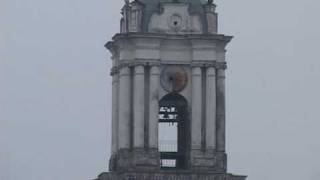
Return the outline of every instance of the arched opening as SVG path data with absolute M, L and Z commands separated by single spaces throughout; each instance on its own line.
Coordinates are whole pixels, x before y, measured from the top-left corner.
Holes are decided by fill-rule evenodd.
M 159 103 L 159 149 L 161 156 L 161 169 L 187 169 L 187 154 L 189 149 L 190 131 L 189 123 L 188 118 L 188 105 L 187 101 L 184 97 L 177 93 L 170 93 L 161 99 Z

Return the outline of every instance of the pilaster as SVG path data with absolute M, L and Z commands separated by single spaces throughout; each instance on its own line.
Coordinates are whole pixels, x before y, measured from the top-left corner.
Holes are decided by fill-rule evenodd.
M 159 64 L 152 63 L 150 67 L 150 85 L 149 90 L 150 88 L 149 97 L 149 130 L 149 148 L 158 150 L 158 124 L 159 104 L 159 83 L 160 73 Z
M 143 65 L 139 65 L 134 67 L 134 87 L 133 92 L 134 90 L 133 97 L 133 117 L 134 121 L 133 125 L 134 139 L 133 147 L 136 148 L 144 148 L 144 133 L 145 121 L 144 117 L 145 103 L 144 96 L 145 96 L 144 92 L 145 86 L 145 70 Z
M 217 116 L 216 114 L 217 122 L 217 134 L 216 132 L 217 138 L 217 151 L 224 152 L 225 152 L 225 148 L 226 136 L 225 137 L 226 129 L 226 122 L 225 124 L 226 119 L 225 112 L 226 112 L 225 105 L 225 70 L 224 68 L 221 68 L 217 69 L 217 79 L 216 83 L 217 85 L 216 89 L 217 93 Z
M 206 72 L 206 150 L 212 150 L 216 149 L 216 71 L 214 67 L 207 67 Z
M 192 108 L 191 129 L 191 149 L 194 150 L 200 150 L 202 145 L 202 107 L 203 109 L 202 105 L 202 87 L 203 89 L 202 82 L 202 71 L 200 66 L 193 66 L 192 69 Z
M 118 149 L 118 138 L 119 118 L 119 110 L 118 106 L 119 102 L 119 74 L 117 73 L 115 73 L 112 78 L 112 116 L 112 154 L 116 154 Z
M 130 147 L 130 138 L 131 140 L 130 134 L 131 130 L 130 128 L 131 126 L 130 121 L 131 109 L 130 111 L 131 101 L 131 75 L 130 68 L 128 67 L 124 67 L 120 69 L 119 86 L 120 84 L 119 91 L 119 129 L 118 133 L 119 143 L 119 149 L 129 149 Z

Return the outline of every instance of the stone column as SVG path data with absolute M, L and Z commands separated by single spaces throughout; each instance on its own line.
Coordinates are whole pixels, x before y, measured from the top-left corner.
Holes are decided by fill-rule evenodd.
M 118 89 L 119 83 L 119 76 L 118 72 L 114 72 L 112 82 L 112 153 L 114 154 L 117 152 L 118 148 L 118 97 L 119 97 L 118 95 L 119 91 L 118 93 L 119 87 Z
M 158 149 L 158 124 L 159 104 L 159 93 L 158 95 L 159 87 L 159 81 L 160 71 L 159 66 L 155 65 L 150 67 L 150 78 L 149 107 L 150 108 L 149 113 L 149 148 L 156 149 Z
M 201 74 L 202 76 L 201 68 L 199 67 L 193 67 L 192 70 L 192 113 L 191 132 L 191 149 L 198 150 L 202 149 L 201 148 L 202 136 L 202 131 L 201 133 L 202 127 L 202 79 Z
M 124 67 L 120 70 L 119 89 L 119 130 L 118 135 L 119 145 L 119 149 L 129 149 L 130 147 L 130 126 L 130 109 L 131 101 L 130 97 L 131 93 L 131 80 L 130 75 L 131 75 L 129 67 Z
M 226 127 L 225 118 L 225 69 L 223 68 L 219 68 L 217 71 L 217 89 L 216 87 L 217 95 L 217 150 L 223 152 L 225 152 L 225 131 Z
M 206 71 L 206 149 L 216 149 L 216 76 L 216 72 L 214 67 L 208 67 Z
M 145 77 L 145 73 L 144 66 L 142 65 L 137 65 L 134 69 L 134 97 L 133 95 L 134 101 L 133 106 L 134 124 L 134 148 L 144 148 L 144 121 L 145 123 L 144 116 L 145 101 L 144 99 L 145 93 L 144 95 Z

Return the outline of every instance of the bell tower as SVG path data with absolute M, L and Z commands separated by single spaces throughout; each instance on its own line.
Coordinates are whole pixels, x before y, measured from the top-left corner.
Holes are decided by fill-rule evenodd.
M 111 72 L 113 80 L 112 87 L 112 154 L 109 164 L 110 173 L 101 173 L 97 180 L 245 180 L 246 176 L 238 176 L 227 173 L 227 157 L 225 145 L 226 138 L 225 123 L 225 93 L 226 47 L 233 37 L 218 34 L 218 17 L 213 0 L 136 0 L 132 1 L 126 0 L 121 12 L 120 33 L 116 34 L 111 41 L 106 44 L 106 48 L 112 53 L 113 66 Z

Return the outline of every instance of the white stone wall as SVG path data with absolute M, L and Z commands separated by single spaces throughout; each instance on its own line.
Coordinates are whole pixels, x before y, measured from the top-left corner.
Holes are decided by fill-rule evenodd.
M 185 97 L 189 104 L 190 119 L 195 126 L 192 128 L 193 138 L 192 143 L 195 149 L 199 149 L 201 138 L 206 138 L 207 148 L 212 149 L 216 148 L 215 110 L 216 80 L 214 64 L 217 62 L 225 62 L 225 46 L 230 37 L 220 36 L 216 37 L 192 35 L 188 37 L 171 35 L 167 36 L 145 35 L 136 35 L 129 38 L 119 36 L 112 46 L 118 49 L 114 64 L 119 70 L 119 87 L 119 105 L 112 108 L 120 108 L 113 112 L 119 112 L 119 130 L 117 130 L 119 139 L 117 145 L 120 148 L 128 147 L 131 143 L 122 138 L 130 138 L 128 133 L 133 132 L 133 146 L 143 148 L 145 143 L 143 128 L 145 123 L 143 118 L 148 118 L 149 122 L 149 138 L 148 145 L 153 148 L 157 148 L 157 144 L 152 142 L 158 137 L 155 132 L 157 124 L 157 119 L 151 119 L 151 117 L 155 118 L 158 111 L 157 101 L 167 94 L 168 92 L 159 85 L 159 77 L 163 67 L 170 65 L 181 65 L 185 69 L 188 76 L 188 81 L 187 86 L 179 93 Z M 203 104 L 202 99 L 193 100 L 193 96 L 198 96 L 194 91 L 201 91 L 201 87 L 193 87 L 193 82 L 197 86 L 203 86 L 201 77 L 198 79 L 193 76 L 194 67 L 198 67 L 198 74 L 206 76 L 207 82 L 206 92 L 207 100 L 206 104 Z M 203 113 L 203 111 L 196 111 L 192 108 L 202 107 L 203 105 L 207 108 L 205 117 L 207 122 L 206 137 L 199 136 L 201 133 L 201 126 L 197 123 L 204 123 L 198 119 L 203 116 L 191 113 Z M 144 84 L 145 73 L 146 67 L 153 69 L 150 79 L 148 84 Z M 144 85 L 150 84 L 150 97 L 144 97 Z M 127 126 L 131 119 L 135 129 L 132 131 L 127 127 L 124 128 L 120 126 Z M 148 108 L 149 116 L 147 117 L 143 116 L 145 109 L 143 108 Z M 149 107 L 145 107 L 145 103 L 144 98 L 148 99 L 150 102 Z M 204 66 L 208 66 L 208 72 L 202 73 Z M 130 114 L 130 108 L 135 112 Z M 130 98 L 131 94 L 135 96 Z M 120 80 L 124 79 L 125 83 Z M 131 75 L 129 66 L 131 68 Z M 133 83 L 131 87 L 130 83 Z M 134 107 L 128 107 L 129 105 Z

